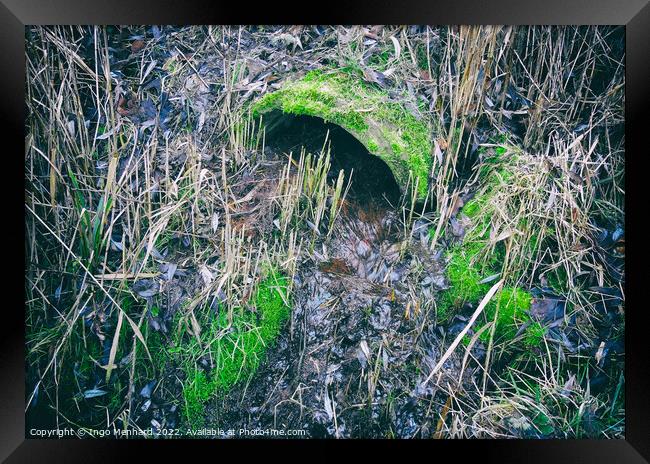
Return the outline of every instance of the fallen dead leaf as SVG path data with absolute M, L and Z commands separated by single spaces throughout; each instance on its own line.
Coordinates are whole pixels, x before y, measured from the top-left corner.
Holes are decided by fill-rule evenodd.
M 131 45 L 131 50 L 134 54 L 135 53 L 143 49 L 145 45 L 145 44 L 144 40 L 139 39 L 134 41 L 133 41 Z
M 601 360 L 602 359 L 604 354 L 605 342 L 603 341 L 602 340 L 597 351 L 595 355 L 595 358 L 598 364 Z

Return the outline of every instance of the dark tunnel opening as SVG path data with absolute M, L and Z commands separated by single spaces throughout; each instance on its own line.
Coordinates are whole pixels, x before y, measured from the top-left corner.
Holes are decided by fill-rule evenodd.
M 276 110 L 267 114 L 264 118 L 266 147 L 284 153 L 294 152 L 294 156 L 300 153 L 302 146 L 307 153 L 317 154 L 321 152 L 327 137 L 329 141 L 331 164 L 328 178 L 330 182 L 335 182 L 341 169 L 345 172 L 345 186 L 352 175 L 348 197 L 360 202 L 387 203 L 395 206 L 400 198 L 400 189 L 389 167 L 382 159 L 370 153 L 364 145 L 342 127 L 317 117 L 288 115 Z

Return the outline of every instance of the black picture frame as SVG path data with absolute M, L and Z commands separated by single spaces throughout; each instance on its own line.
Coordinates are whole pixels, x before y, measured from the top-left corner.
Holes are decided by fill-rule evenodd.
M 612 2 L 604 0 L 492 0 L 488 2 L 465 0 L 387 2 L 383 1 L 314 3 L 311 11 L 304 9 L 307 5 L 284 7 L 277 3 L 237 5 L 194 0 L 181 2 L 147 0 L 106 2 L 81 0 L 0 0 L 0 54 L 3 66 L 0 70 L 1 116 L 6 135 L 3 139 L 5 169 L 3 207 L 11 237 L 7 247 L 18 255 L 22 252 L 15 243 L 25 238 L 18 224 L 23 222 L 24 209 L 20 197 L 22 161 L 20 153 L 24 153 L 25 79 L 24 41 L 26 25 L 64 24 L 370 24 L 592 24 L 626 25 L 626 240 L 628 244 L 626 267 L 626 431 L 624 440 L 543 440 L 531 441 L 471 440 L 421 441 L 405 444 L 424 448 L 425 456 L 452 456 L 467 457 L 467 452 L 476 453 L 476 459 L 496 458 L 501 462 L 648 462 L 650 458 L 650 384 L 647 377 L 649 362 L 642 293 L 643 272 L 630 272 L 641 260 L 643 230 L 640 219 L 647 208 L 642 204 L 641 179 L 644 175 L 646 117 L 650 76 L 650 5 L 647 0 L 627 0 Z M 0 325 L 2 332 L 0 354 L 0 457 L 10 462 L 39 461 L 114 461 L 131 455 L 130 447 L 145 448 L 147 452 L 169 453 L 170 447 L 187 444 L 184 440 L 149 443 L 141 440 L 47 440 L 25 439 L 24 420 L 24 312 L 20 292 L 10 290 L 24 287 L 21 273 L 15 270 L 15 265 L 7 263 L 5 302 Z M 191 459 L 198 459 L 198 447 L 210 447 L 211 453 L 223 446 L 241 446 L 241 442 L 230 441 L 208 442 L 192 442 Z M 394 443 L 373 441 L 372 451 L 383 451 Z M 253 443 L 256 450 L 263 449 L 269 442 L 258 440 Z M 322 442 L 307 441 L 297 445 L 321 446 Z M 298 448 L 292 448 L 292 455 L 299 455 Z M 342 446 L 359 446 L 346 441 Z

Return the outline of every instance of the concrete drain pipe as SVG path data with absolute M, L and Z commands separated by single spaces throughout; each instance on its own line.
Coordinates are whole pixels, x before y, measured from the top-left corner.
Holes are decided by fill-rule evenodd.
M 262 116 L 265 126 L 274 122 L 263 119 L 273 114 L 317 117 L 341 127 L 363 144 L 369 152 L 383 160 L 390 169 L 401 191 L 406 192 L 410 176 L 417 185 L 417 200 L 424 200 L 427 194 L 431 168 L 432 124 L 409 108 L 415 108 L 415 103 L 406 96 L 397 97 L 347 72 L 337 71 L 310 71 L 302 79 L 288 81 L 278 90 L 266 94 L 251 106 L 252 114 L 255 118 Z

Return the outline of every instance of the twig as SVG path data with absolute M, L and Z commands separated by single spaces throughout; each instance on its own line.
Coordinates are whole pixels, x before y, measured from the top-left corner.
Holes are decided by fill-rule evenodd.
M 431 379 L 440 369 L 453 352 L 473 324 L 504 281 L 502 278 L 500 281 L 493 285 L 486 295 L 484 297 L 465 328 L 460 332 L 454 341 L 433 369 L 427 378 L 422 384 L 422 386 L 426 385 Z

